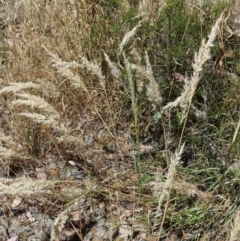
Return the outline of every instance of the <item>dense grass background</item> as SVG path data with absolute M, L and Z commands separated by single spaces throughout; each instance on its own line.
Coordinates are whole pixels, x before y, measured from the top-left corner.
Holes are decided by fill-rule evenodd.
M 61 180 L 61 170 L 53 171 L 49 168 L 49 162 L 63 162 L 62 169 L 71 167 L 68 161 L 74 161 L 84 172 L 89 182 L 84 187 L 86 196 L 119 208 L 117 221 L 112 221 L 111 225 L 119 228 L 118 238 L 109 232 L 95 240 L 239 240 L 239 134 L 239 78 L 240 72 L 239 57 L 240 53 L 239 38 L 234 31 L 232 10 L 236 1 L 202 1 L 169 0 L 165 1 L 67 1 L 42 1 L 27 0 L 1 3 L 2 20 L 1 41 L 1 132 L 0 136 L 1 178 L 18 180 L 28 172 L 30 166 L 44 168 L 48 180 Z M 199 82 L 185 114 L 183 106 L 178 106 L 163 111 L 167 104 L 182 96 L 188 80 L 192 81 L 194 54 L 198 52 L 203 40 L 208 38 L 219 16 L 220 20 L 207 62 L 201 66 Z M 125 233 L 121 230 L 121 213 L 123 209 L 132 210 L 131 220 L 132 230 Z M 52 240 L 60 235 L 62 226 L 56 221 L 52 234 Z M 63 198 L 63 204 L 69 203 L 69 209 L 79 200 L 75 192 L 72 200 Z M 59 210 L 58 217 L 65 214 Z M 86 240 L 80 235 L 78 240 Z M 31 197 L 32 193 L 23 193 Z M 135 212 L 138 207 L 141 211 Z

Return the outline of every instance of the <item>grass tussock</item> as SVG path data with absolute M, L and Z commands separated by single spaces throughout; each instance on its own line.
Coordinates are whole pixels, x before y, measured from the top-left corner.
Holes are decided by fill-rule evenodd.
M 239 90 L 240 67 L 238 62 L 240 53 L 238 28 L 237 1 L 199 1 L 171 0 L 153 1 L 149 0 L 135 1 L 69 1 L 65 0 L 55 1 L 0 1 L 0 11 L 5 16 L 1 19 L 0 46 L 1 73 L 0 92 L 0 160 L 1 195 L 14 195 L 36 199 L 44 197 L 52 202 L 61 201 L 61 207 L 56 212 L 50 240 L 64 240 L 62 234 L 66 227 L 74 231 L 79 240 L 168 240 L 239 240 L 239 164 Z M 77 209 L 80 226 L 70 220 Z M 40 168 L 44 175 L 37 173 Z

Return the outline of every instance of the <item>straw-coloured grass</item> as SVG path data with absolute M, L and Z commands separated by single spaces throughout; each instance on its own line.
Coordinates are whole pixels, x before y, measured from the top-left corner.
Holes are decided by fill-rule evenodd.
M 49 239 L 61 241 L 67 226 L 79 240 L 93 239 L 126 240 L 154 240 L 171 239 L 184 240 L 198 235 L 199 240 L 239 240 L 238 171 L 231 168 L 239 157 L 239 95 L 237 91 L 239 86 L 239 53 L 238 32 L 230 29 L 238 27 L 235 10 L 236 1 L 231 1 L 230 12 L 232 22 L 228 21 L 228 15 L 223 0 L 216 5 L 211 1 L 160 0 L 122 1 L 40 1 L 26 0 L 12 5 L 8 2 L 1 1 L 0 10 L 5 12 L 3 33 L 0 37 L 1 45 L 0 130 L 0 161 L 1 175 L 0 194 L 35 199 L 44 197 L 50 203 L 58 202 L 60 208 L 52 214 L 55 219 Z M 76 211 L 80 220 L 69 221 Z M 229 72 L 235 73 L 236 82 L 229 79 Z M 225 165 L 217 160 L 224 157 Z M 45 175 L 38 175 L 39 167 Z M 228 51 L 235 53 L 229 57 Z

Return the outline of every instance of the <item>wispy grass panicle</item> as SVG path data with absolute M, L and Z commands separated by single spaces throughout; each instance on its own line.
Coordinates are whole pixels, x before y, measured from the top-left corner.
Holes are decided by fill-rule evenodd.
M 235 216 L 233 226 L 231 230 L 230 237 L 229 241 L 236 241 L 240 240 L 240 210 L 238 209 L 235 214 Z
M 107 54 L 107 53 L 104 52 L 104 56 L 106 61 L 107 62 L 110 69 L 110 71 L 113 77 L 118 81 L 119 85 L 123 85 L 122 75 L 120 70 L 116 65 L 116 64 L 112 62 Z
M 105 77 L 102 72 L 100 66 L 94 63 L 89 61 L 86 57 L 82 56 L 80 56 L 80 63 L 79 63 L 75 61 L 68 62 L 64 61 L 61 59 L 55 54 L 54 54 L 48 50 L 45 46 L 42 46 L 50 57 L 50 61 L 54 64 L 51 65 L 57 70 L 58 74 L 69 79 L 71 85 L 75 88 L 80 88 L 84 91 L 88 93 L 88 90 L 81 77 L 78 73 L 74 73 L 71 69 L 77 68 L 86 69 L 91 74 L 97 77 L 102 88 L 105 89 Z
M 136 83 L 137 91 L 140 92 L 143 90 L 143 86 L 146 84 L 146 91 L 147 97 L 150 103 L 151 103 L 154 110 L 161 105 L 162 99 L 158 86 L 158 84 L 155 79 L 153 73 L 152 68 L 147 52 L 145 52 L 145 58 L 146 66 L 139 65 L 137 64 L 131 63 L 131 69 L 135 72 L 136 76 Z M 148 81 L 148 83 L 144 83 L 144 79 L 145 77 Z M 139 57 L 138 60 L 140 60 Z
M 131 29 L 133 30 L 131 30 L 125 34 L 119 46 L 119 56 L 122 52 L 124 47 L 136 34 L 139 27 L 141 27 L 141 25 L 142 21 L 140 21 L 136 26 Z
M 135 73 L 136 81 L 136 87 L 139 94 L 143 89 L 144 85 L 144 79 L 146 75 L 145 67 L 140 65 L 137 65 L 133 63 L 131 63 L 130 66 L 131 66 L 131 70 Z
M 131 53 L 132 58 L 134 63 L 138 65 L 141 65 L 142 59 L 142 58 L 139 52 L 136 48 L 133 48 L 130 53 Z
M 11 138 L 7 136 L 1 131 L 0 132 L 0 141 L 2 142 L 7 146 L 12 148 L 16 148 L 18 146 Z
M 42 98 L 38 96 L 26 93 L 22 93 L 20 94 L 16 94 L 16 96 L 20 98 L 12 101 L 12 105 L 15 106 L 29 107 L 33 110 L 25 111 L 18 113 L 19 116 L 23 116 L 28 118 L 32 120 L 36 123 L 43 124 L 47 126 L 52 128 L 63 135 L 68 135 L 69 133 L 66 127 L 59 121 L 60 117 L 60 115 L 56 109 L 45 100 Z M 36 111 L 40 112 L 42 113 L 37 113 Z
M 38 96 L 27 93 L 23 93 L 15 95 L 18 97 L 20 98 L 11 102 L 15 106 L 28 106 L 32 108 L 33 109 L 38 109 L 43 112 L 55 118 L 59 118 L 59 114 L 57 110 L 55 108 L 42 98 Z
M 88 60 L 87 59 L 86 57 L 82 56 L 80 56 L 81 63 L 81 67 L 84 68 L 86 68 L 90 73 L 98 78 L 100 85 L 101 86 L 104 91 L 106 87 L 105 84 L 105 77 L 102 72 L 100 66 Z
M 40 85 L 41 85 L 43 96 L 47 96 L 52 98 L 56 98 L 60 96 L 60 92 L 59 91 L 55 85 L 55 84 L 51 82 L 46 80 L 47 79 L 42 79 L 38 78 L 34 80 L 34 82 Z
M 38 84 L 36 84 L 32 82 L 27 82 L 25 83 L 22 82 L 18 83 L 11 83 L 7 86 L 5 87 L 0 90 L 0 94 L 7 93 L 11 93 L 9 92 L 15 93 L 28 89 L 39 89 L 42 87 Z
M 23 150 L 22 146 L 14 141 L 13 141 L 11 137 L 7 136 L 1 131 L 0 132 L 0 159 L 3 160 L 7 160 L 10 158 L 18 158 L 23 159 L 27 157 L 28 156 L 24 150 Z
M 170 161 L 170 165 L 168 169 L 167 178 L 162 189 L 162 191 L 160 194 L 157 192 L 156 191 L 155 196 L 159 196 L 158 201 L 158 205 L 157 210 L 155 216 L 156 217 L 155 219 L 154 226 L 157 226 L 156 220 L 159 216 L 161 213 L 161 207 L 165 197 L 168 195 L 171 188 L 171 185 L 174 180 L 174 177 L 176 173 L 176 166 L 180 164 L 180 160 L 182 156 L 184 150 L 185 144 L 183 144 L 179 150 L 178 150 L 171 156 Z M 160 179 L 160 177 L 156 177 L 155 190 L 159 190 L 158 185 L 158 183 L 161 183 Z
M 154 23 L 158 18 L 165 2 L 167 1 L 165 0 L 157 0 L 159 1 L 151 0 L 142 0 L 139 4 L 138 15 L 137 14 L 136 18 L 141 18 L 145 21 L 149 21 L 152 26 Z
M 64 61 L 61 59 L 55 54 L 54 54 L 48 50 L 45 46 L 42 46 L 49 56 L 52 63 L 52 67 L 56 69 L 58 74 L 66 78 L 70 81 L 70 83 L 74 88 L 78 88 L 88 93 L 87 87 L 85 85 L 82 79 L 79 74 L 75 73 L 70 69 L 73 68 L 77 68 L 81 67 L 81 65 L 75 61 L 68 62 Z
M 158 84 L 155 79 L 153 73 L 151 64 L 149 60 L 149 58 L 147 52 L 145 52 L 146 68 L 146 76 L 149 81 L 149 82 L 147 86 L 147 94 L 148 100 L 152 103 L 153 109 L 155 109 L 160 106 L 161 102 L 162 102 L 162 98 L 158 87 Z
M 56 139 L 58 143 L 71 143 L 75 145 L 83 144 L 81 138 L 77 137 L 75 137 L 69 133 L 69 131 L 64 124 L 60 122 L 58 118 L 55 117 L 57 116 L 39 114 L 39 113 L 22 112 L 17 115 L 22 116 L 32 120 L 33 122 L 44 125 L 52 129 L 59 134 L 60 134 L 60 136 L 55 138 Z
M 82 192 L 81 188 L 76 188 L 76 185 L 68 186 L 68 190 L 64 189 L 58 192 L 54 192 L 53 186 L 57 183 L 61 181 L 59 180 L 41 180 L 21 177 L 23 178 L 7 179 L 0 178 L 0 195 L 17 195 L 23 197 L 35 197 L 39 195 L 52 196 L 57 196 L 58 199 L 64 201 L 70 201 L 75 198 L 79 197 L 79 196 Z M 75 181 L 71 181 L 72 184 Z
M 181 121 L 182 121 L 186 118 L 194 95 L 199 82 L 201 78 L 201 73 L 205 62 L 210 59 L 211 55 L 210 54 L 210 50 L 217 35 L 219 27 L 224 17 L 224 13 L 222 13 L 212 28 L 207 41 L 203 40 L 198 52 L 195 54 L 193 66 L 193 73 L 190 79 L 185 78 L 184 83 L 184 89 L 181 95 L 174 101 L 169 103 L 165 106 L 162 109 L 163 112 L 174 107 L 179 105 L 182 109 L 182 117 Z
M 151 0 L 142 0 L 139 4 L 139 8 L 137 17 L 148 18 L 151 16 L 151 13 L 153 9 L 153 1 Z
M 139 2 L 138 13 L 136 17 L 137 18 L 142 18 L 144 22 L 145 21 L 149 21 L 151 25 L 154 25 L 154 22 L 158 19 L 166 1 L 167 0 L 157 0 L 159 1 L 151 0 L 142 0 Z
M 43 124 L 49 127 L 52 127 L 56 129 L 59 129 L 59 123 L 55 117 L 57 116 L 53 116 L 49 115 L 47 116 L 42 114 L 36 113 L 25 112 L 21 112 L 17 115 L 22 116 L 24 116 L 32 120 L 36 123 Z M 67 132 L 65 128 L 63 132 Z M 62 128 L 61 130 L 63 130 Z
M 163 8 L 164 8 L 166 1 L 167 0 L 159 0 L 158 5 L 158 19 L 160 15 Z

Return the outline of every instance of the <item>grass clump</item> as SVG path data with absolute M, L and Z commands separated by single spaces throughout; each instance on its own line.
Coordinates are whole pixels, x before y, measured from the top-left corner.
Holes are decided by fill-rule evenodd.
M 239 234 L 238 220 L 239 212 L 238 198 L 239 180 L 239 110 L 238 106 L 239 54 L 239 38 L 230 19 L 234 18 L 231 5 L 223 1 L 186 1 L 182 0 L 144 1 L 50 1 L 41 2 L 28 0 L 13 7 L 8 3 L 0 3 L 8 17 L 4 21 L 4 34 L 2 38 L 2 53 L 0 101 L 1 113 L 0 154 L 2 170 L 0 174 L 3 181 L 0 193 L 38 198 L 43 195 L 50 200 L 60 200 L 64 205 L 57 211 L 51 234 L 51 240 L 62 240 L 62 234 L 70 223 L 79 240 L 93 238 L 99 240 L 238 240 Z M 82 216 L 78 220 L 81 226 L 70 220 L 77 209 Z M 38 175 L 30 169 L 44 171 L 44 180 L 38 180 Z M 71 176 L 63 176 L 61 172 L 71 170 Z M 83 172 L 79 182 L 74 173 Z

